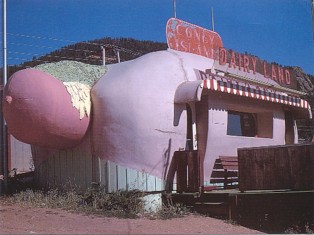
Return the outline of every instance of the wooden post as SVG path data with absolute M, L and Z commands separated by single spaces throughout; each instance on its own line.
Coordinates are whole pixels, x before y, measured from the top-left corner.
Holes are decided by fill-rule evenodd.
M 182 151 L 179 158 L 177 162 L 177 192 L 181 193 L 183 192 L 187 192 L 187 169 L 188 165 L 187 156 L 185 151 Z
M 105 66 L 106 64 L 106 60 L 105 62 L 106 56 L 106 48 L 103 46 L 101 46 L 102 52 L 102 65 Z
M 228 181 L 227 183 L 228 177 L 228 173 L 227 169 L 224 169 L 224 189 L 227 189 Z
M 196 151 L 189 151 L 188 153 L 187 151 L 188 157 L 188 191 L 191 192 L 197 192 L 199 191 L 200 183 L 200 177 L 199 173 L 200 173 L 199 167 L 199 163 L 198 152 Z

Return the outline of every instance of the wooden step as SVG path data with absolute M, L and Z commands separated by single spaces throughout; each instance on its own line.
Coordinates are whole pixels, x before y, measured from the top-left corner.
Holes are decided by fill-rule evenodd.
M 225 204 L 225 202 L 196 202 L 195 205 L 203 205 L 208 206 L 206 205 L 213 206 L 217 206 Z
M 212 215 L 219 216 L 223 216 L 227 217 L 229 213 L 229 205 L 224 202 L 203 202 L 201 203 L 195 203 L 195 204 L 193 209 L 197 212 L 199 213 Z

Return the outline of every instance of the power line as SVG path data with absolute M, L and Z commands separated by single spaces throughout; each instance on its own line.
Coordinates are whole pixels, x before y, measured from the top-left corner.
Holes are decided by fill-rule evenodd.
M 102 61 L 113 62 L 115 59 L 111 57 L 102 58 L 103 48 L 114 51 L 116 57 L 119 57 L 120 52 L 126 53 L 136 57 L 146 54 L 141 51 L 137 51 L 128 49 L 111 43 L 101 43 L 100 44 L 101 40 L 106 40 L 106 38 L 100 39 L 96 39 L 97 42 L 85 42 L 87 41 L 78 42 L 71 40 L 51 37 L 31 35 L 15 33 L 10 32 L 10 33 L 5 34 L 11 37 L 31 39 L 22 41 L 26 41 L 21 43 L 22 39 L 18 39 L 20 42 L 14 42 L 17 40 L 11 39 L 8 43 L 15 49 L 14 51 L 10 50 L 8 52 L 9 56 L 8 59 L 15 62 L 8 63 L 12 66 L 14 65 L 18 67 L 27 67 L 26 62 L 45 63 L 49 63 L 58 61 L 63 60 L 72 60 L 81 61 L 86 63 L 99 64 L 103 64 Z M 53 43 L 50 42 L 63 42 L 71 43 L 71 45 L 63 46 L 51 46 Z M 80 49 L 80 47 L 87 45 L 95 46 L 99 48 L 99 50 L 84 49 Z M 66 51 L 72 52 L 67 54 L 64 56 L 55 54 L 59 53 L 66 53 Z M 48 50 L 46 49 L 52 50 L 49 52 L 35 53 L 43 50 L 40 49 Z M 36 48 L 29 50 L 25 47 L 32 48 Z M 42 40 L 44 42 L 38 42 L 38 40 Z M 20 66 L 16 64 L 21 63 Z M 29 51 L 35 51 L 33 52 L 27 52 Z
M 16 34 L 10 33 L 6 33 L 9 35 L 21 37 L 24 37 L 34 39 L 50 40 L 62 42 L 68 42 L 76 44 L 84 44 L 97 46 L 101 47 L 101 46 L 112 49 L 117 49 L 124 52 L 133 54 L 138 55 L 143 54 L 143 52 L 137 51 L 135 51 L 117 46 L 113 44 L 104 44 L 88 42 L 82 41 L 84 42 L 79 42 L 71 40 L 48 37 L 38 36 L 32 35 L 20 34 L 14 33 Z
M 41 46 L 32 44 L 20 43 L 9 42 L 8 44 L 18 46 L 25 46 L 39 48 L 44 48 L 53 49 L 57 49 L 56 47 L 46 46 Z
M 56 51 L 66 51 L 83 52 L 88 52 L 92 53 L 90 52 L 96 53 L 101 51 L 99 48 L 99 51 L 91 50 L 77 49 L 67 48 L 63 47 L 59 48 L 48 46 L 40 46 L 32 44 L 18 43 L 12 43 L 12 42 L 8 44 L 12 45 L 21 46 L 25 46 L 39 48 L 45 48 L 52 49 Z
M 85 58 L 75 57 L 71 57 L 57 56 L 55 56 L 48 55 L 44 57 L 48 58 L 55 59 L 59 61 L 62 60 L 70 60 L 83 61 L 87 61 L 94 62 L 92 61 L 99 62 L 100 64 L 101 59 Z M 34 58 L 36 59 L 30 60 L 25 58 L 17 57 L 8 57 L 8 59 L 21 60 L 19 61 L 29 62 L 33 62 L 35 61 L 47 63 L 56 62 L 54 61 L 45 60 L 38 58 Z M 28 53 L 26 53 L 15 53 L 13 54 L 24 55 Z M 15 65 L 19 67 L 24 67 L 24 65 Z M 35 53 L 34 56 L 36 55 Z M 32 55 L 31 53 L 30 55 Z
M 9 51 L 8 54 L 16 54 L 25 55 L 36 56 L 40 56 L 40 54 L 29 53 L 23 52 L 13 51 Z
M 99 47 L 100 51 L 68 48 L 63 47 L 59 48 L 58 48 L 50 46 L 34 44 L 10 42 L 9 44 L 11 45 L 18 46 L 24 46 L 38 48 L 47 49 L 51 49 L 57 51 L 71 51 L 75 52 L 94 53 L 102 53 L 101 48 L 104 47 L 108 49 L 111 49 L 118 54 L 117 52 L 122 52 L 134 55 L 135 56 L 139 56 L 143 54 L 143 52 L 135 51 L 121 47 L 111 44 L 92 43 L 90 42 L 76 42 L 72 40 L 67 40 L 56 38 L 31 35 L 12 33 L 6 33 L 9 35 L 17 37 L 21 37 L 30 38 L 31 40 L 38 39 L 48 41 L 46 40 L 51 40 L 61 42 L 65 42 L 78 44 L 82 44 L 91 45 Z M 35 57 L 41 56 L 40 54 L 36 53 L 30 53 L 15 51 L 14 52 L 10 51 L 9 53 L 11 53 L 28 56 L 37 56 Z M 91 58 L 89 57 L 86 59 L 74 57 L 73 58 L 65 57 L 55 56 L 55 58 L 77 60 L 79 59 L 85 61 L 91 61 Z M 11 60 L 19 57 L 12 57 L 11 55 L 10 60 Z M 74 45 L 70 45 L 68 46 L 72 46 Z M 23 60 L 26 61 L 28 60 Z M 95 61 L 97 60 L 92 60 Z
M 29 38 L 37 39 L 48 40 L 63 42 L 76 43 L 76 41 L 71 40 L 57 39 L 59 38 L 46 37 L 31 35 L 22 34 L 14 33 L 7 33 L 7 35 L 22 37 Z

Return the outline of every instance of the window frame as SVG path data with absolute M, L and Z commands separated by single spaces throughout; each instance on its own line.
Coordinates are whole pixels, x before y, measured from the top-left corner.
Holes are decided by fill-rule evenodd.
M 257 115 L 256 113 L 244 112 L 237 111 L 233 110 L 227 110 L 227 135 L 229 136 L 250 137 L 258 137 L 258 128 Z M 238 117 L 238 118 L 231 120 L 232 116 L 234 117 Z M 232 124 L 231 122 L 238 122 Z

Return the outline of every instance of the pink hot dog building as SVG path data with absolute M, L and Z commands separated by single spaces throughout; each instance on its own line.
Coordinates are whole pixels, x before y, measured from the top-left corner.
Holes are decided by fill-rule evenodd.
M 297 143 L 298 137 L 296 119 L 311 118 L 312 114 L 308 102 L 302 98 L 305 94 L 296 90 L 296 81 L 289 70 L 261 61 L 255 57 L 225 49 L 220 36 L 216 33 L 176 19 L 170 19 L 166 27 L 169 50 L 147 54 L 134 60 L 108 66 L 101 76 L 90 88 L 80 83 L 63 83 L 47 71 L 41 71 L 35 68 L 23 70 L 14 74 L 5 88 L 4 114 L 11 134 L 16 138 L 31 145 L 37 179 L 42 186 L 62 185 L 69 180 L 83 188 L 89 187 L 93 182 L 102 185 L 109 192 L 121 189 L 138 189 L 148 191 L 163 191 L 168 184 L 176 183 L 173 179 L 177 169 L 175 165 L 175 155 L 185 154 L 191 156 L 188 161 L 196 159 L 197 171 L 188 173 L 190 176 L 195 173 L 193 191 L 199 191 L 203 187 L 209 185 L 215 162 L 220 156 L 237 156 L 237 148 L 291 144 Z

